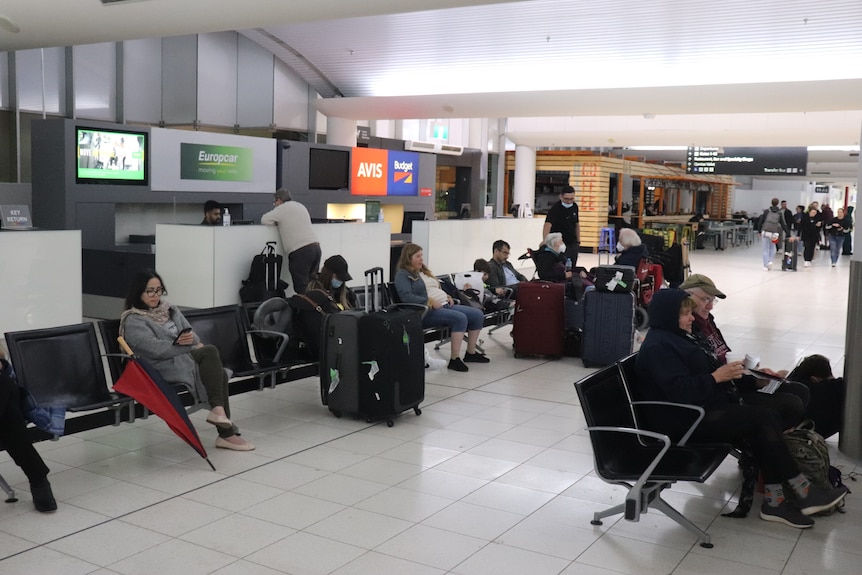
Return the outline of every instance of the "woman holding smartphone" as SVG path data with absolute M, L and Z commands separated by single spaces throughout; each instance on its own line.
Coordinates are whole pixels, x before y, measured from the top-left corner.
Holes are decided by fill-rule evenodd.
M 135 353 L 150 361 L 167 382 L 193 384 L 201 396 L 205 394 L 211 409 L 205 421 L 215 426 L 218 432 L 216 447 L 240 451 L 253 451 L 254 446 L 240 437 L 237 428 L 230 419 L 228 376 L 223 367 L 217 348 L 211 345 L 204 345 L 192 330 L 190 324 L 176 306 L 172 305 L 163 298 L 167 293 L 161 277 L 154 270 L 144 270 L 135 276 L 125 302 L 125 310 L 121 316 L 120 333 Z

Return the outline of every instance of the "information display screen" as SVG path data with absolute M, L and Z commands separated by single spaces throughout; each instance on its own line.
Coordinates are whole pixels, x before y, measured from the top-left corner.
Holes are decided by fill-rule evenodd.
M 147 134 L 142 132 L 77 127 L 76 132 L 76 183 L 98 183 L 148 185 L 147 157 Z
M 743 175 L 752 176 L 806 176 L 808 155 L 807 147 L 689 147 L 687 151 L 686 172 L 692 174 Z

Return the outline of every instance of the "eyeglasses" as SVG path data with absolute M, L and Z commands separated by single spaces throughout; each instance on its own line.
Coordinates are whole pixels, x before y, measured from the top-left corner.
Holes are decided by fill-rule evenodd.
M 149 296 L 158 296 L 167 295 L 168 291 L 161 287 L 156 288 L 148 288 L 144 290 L 144 293 Z
M 689 294 L 695 297 L 696 297 L 701 300 L 704 304 L 709 305 L 715 306 L 717 302 L 716 303 L 716 298 L 711 298 L 703 296 L 699 294 L 693 293 Z

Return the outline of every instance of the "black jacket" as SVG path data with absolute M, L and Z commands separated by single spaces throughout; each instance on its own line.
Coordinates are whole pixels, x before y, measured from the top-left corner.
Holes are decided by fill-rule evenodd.
M 639 397 L 644 400 L 667 401 L 700 405 L 706 408 L 724 405 L 730 401 L 727 384 L 717 384 L 711 374 L 713 368 L 710 360 L 689 334 L 679 328 L 679 305 L 689 296 L 685 291 L 674 289 L 656 291 L 648 308 L 650 328 L 638 354 L 637 367 L 640 374 Z
M 647 247 L 643 244 L 626 249 L 616 257 L 616 265 L 623 265 L 635 267 L 637 269 L 642 258 L 646 258 L 649 254 Z
M 566 258 L 565 254 L 559 254 L 543 246 L 537 250 L 532 252 L 532 258 L 535 264 L 539 279 L 558 283 L 565 282 L 565 262 Z

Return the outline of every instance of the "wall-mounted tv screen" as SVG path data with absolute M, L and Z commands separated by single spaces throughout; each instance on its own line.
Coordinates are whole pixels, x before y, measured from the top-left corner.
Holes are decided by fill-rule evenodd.
M 349 187 L 350 164 L 350 155 L 349 151 L 318 148 L 310 148 L 309 171 L 309 189 L 325 189 L 332 190 L 345 189 Z
M 80 127 L 76 127 L 76 182 L 80 184 L 121 184 L 148 185 L 148 141 L 146 132 L 111 129 Z

